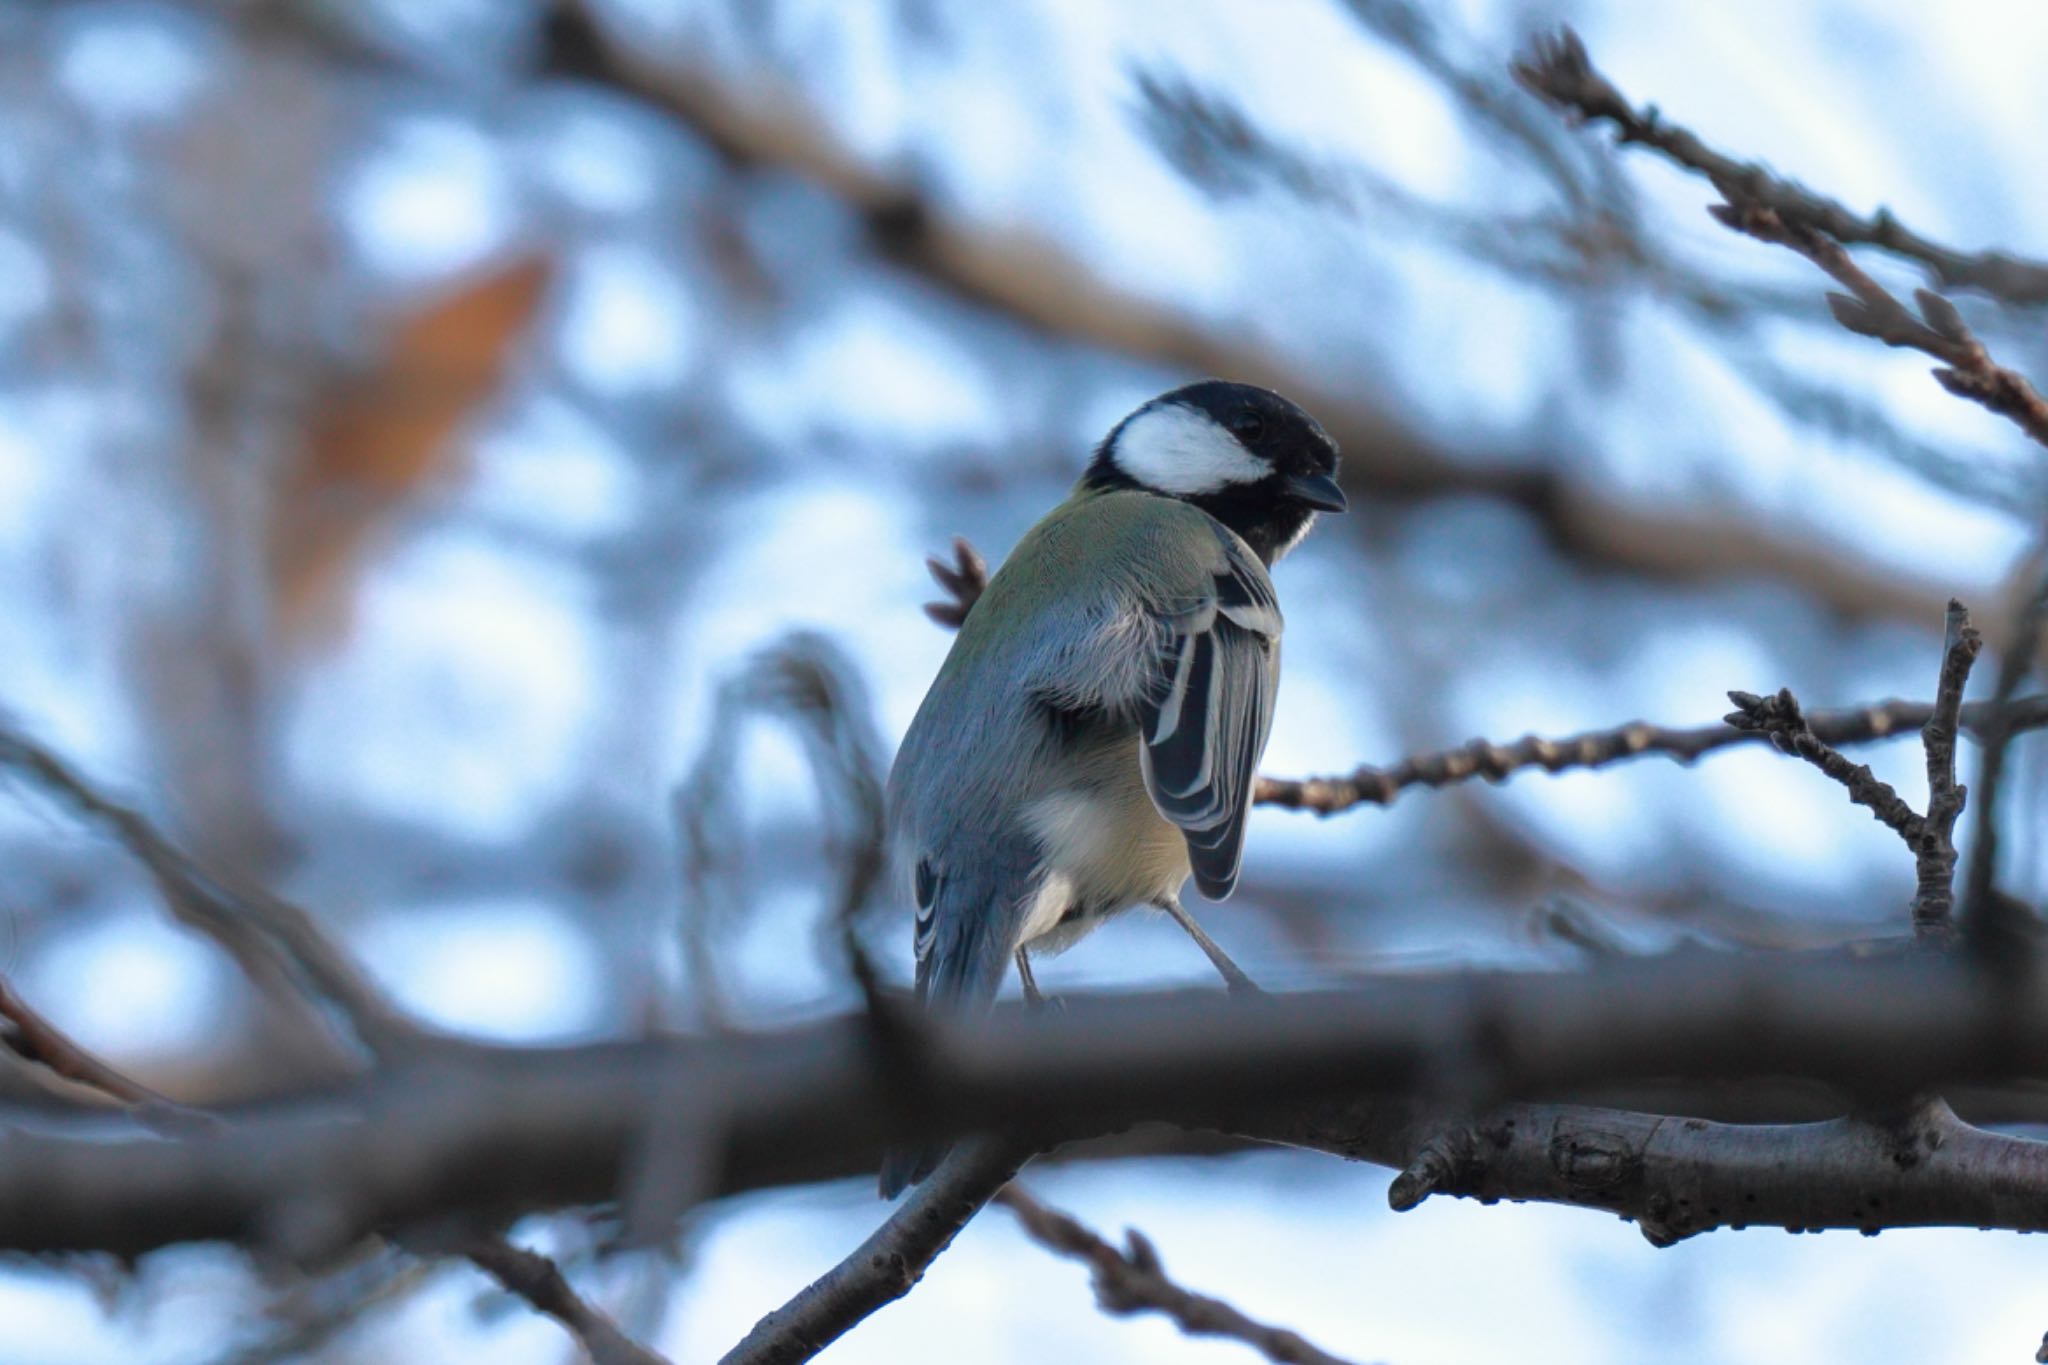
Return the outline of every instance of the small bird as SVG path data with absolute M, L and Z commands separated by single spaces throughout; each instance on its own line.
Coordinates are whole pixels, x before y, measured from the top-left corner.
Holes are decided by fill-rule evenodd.
M 1274 712 L 1283 621 L 1267 569 L 1305 537 L 1318 511 L 1343 512 L 1335 443 L 1306 412 L 1276 392 L 1210 379 L 1166 392 L 1125 417 L 1100 444 L 1071 496 L 1029 530 L 971 607 L 897 754 L 886 791 L 892 842 L 915 896 L 916 989 L 922 1006 L 940 1011 L 986 1008 L 1014 960 L 1027 994 L 1037 999 L 1028 953 L 1062 950 L 1116 911 L 1146 903 L 1172 913 L 1231 979 L 1249 985 L 1179 905 L 1179 891 L 1191 872 L 1203 897 L 1224 900 L 1237 881 L 1252 785 Z M 884 1198 L 923 1178 L 944 1151 L 894 1152 L 881 1173 Z

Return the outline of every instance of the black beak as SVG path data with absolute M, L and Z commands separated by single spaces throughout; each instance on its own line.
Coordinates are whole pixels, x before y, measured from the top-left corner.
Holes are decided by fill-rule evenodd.
M 1334 478 L 1327 474 L 1297 474 L 1285 478 L 1285 490 L 1290 498 L 1311 508 L 1336 513 L 1344 512 L 1347 508 L 1347 499 Z

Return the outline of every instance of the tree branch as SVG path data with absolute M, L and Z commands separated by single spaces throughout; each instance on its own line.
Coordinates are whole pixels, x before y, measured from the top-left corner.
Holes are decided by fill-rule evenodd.
M 577 1294 L 553 1259 L 514 1245 L 498 1235 L 467 1239 L 461 1246 L 462 1254 L 537 1311 L 557 1321 L 574 1336 L 594 1365 L 668 1365 L 667 1358 L 637 1343 L 623 1333 L 612 1319 Z
M 1783 688 L 1768 697 L 1739 690 L 1727 694 L 1738 709 L 1723 718 L 1731 727 L 1764 734 L 1779 751 L 1805 760 L 1844 787 L 1852 803 L 1869 808 L 1875 817 L 1914 849 L 1923 835 L 1923 821 L 1890 784 L 1878 779 L 1868 765 L 1854 765 L 1812 731 L 1790 689 Z
M 149 1126 L 174 1131 L 214 1123 L 210 1115 L 172 1100 L 126 1075 L 76 1042 L 30 1006 L 4 977 L 0 977 L 0 1042 L 27 1061 L 42 1066 L 61 1078 L 102 1093 Z
M 1718 749 L 1767 740 L 1765 732 L 1740 730 L 1725 724 L 1672 729 L 1634 720 L 1612 728 L 1551 739 L 1530 735 L 1506 745 L 1477 739 L 1457 748 L 1409 757 L 1390 767 L 1363 766 L 1346 775 L 1296 779 L 1260 778 L 1255 793 L 1256 802 L 1329 815 L 1363 804 L 1389 805 L 1401 792 L 1417 786 L 1440 787 L 1478 778 L 1499 782 L 1519 771 L 1538 767 L 1549 773 L 1597 767 L 1652 754 L 1687 764 Z M 1933 704 L 1892 700 L 1864 706 L 1808 713 L 1807 726 L 1817 738 L 1831 745 L 1857 744 L 1902 736 L 1923 729 L 1936 713 Z M 2048 695 L 2026 697 L 2003 706 L 1986 701 L 1960 707 L 1959 728 L 1981 738 L 2001 724 L 2016 732 L 2048 728 Z
M 402 1012 L 320 928 L 304 910 L 265 891 L 230 885 L 226 878 L 203 867 L 164 837 L 140 814 L 101 795 L 52 752 L 9 726 L 0 725 L 0 770 L 20 776 L 114 838 L 151 875 L 173 917 L 220 943 L 254 980 L 286 995 L 308 995 L 340 1013 L 361 1043 L 375 1055 L 421 1042 L 430 1035 Z
M 1726 202 L 1709 210 L 1726 227 L 1799 252 L 1851 292 L 1827 297 L 1835 319 L 1846 328 L 1894 346 L 1915 348 L 1944 362 L 1933 374 L 1946 389 L 2014 421 L 2036 442 L 2048 446 L 2048 404 L 2019 373 L 1995 364 L 1950 301 L 1932 290 L 1917 290 L 1918 318 L 1856 264 L 1842 243 L 1871 241 L 1911 256 L 1941 273 L 1937 262 L 1958 267 L 1979 287 L 1988 279 L 2035 288 L 2048 278 L 2048 268 L 2001 259 L 1996 272 L 1981 260 L 1975 265 L 1899 227 L 1886 213 L 1870 224 L 1753 164 L 1739 163 L 1714 151 L 1685 129 L 1662 123 L 1653 111 L 1636 112 L 1613 84 L 1595 70 L 1579 38 L 1567 28 L 1550 40 L 1536 42 L 1529 57 L 1514 66 L 1515 77 L 1535 94 L 1586 119 L 1613 122 L 1623 143 L 1640 142 L 1708 178 Z M 2038 292 L 2029 301 L 2048 301 L 2048 292 Z
M 2011 990 L 1988 990 L 1968 960 L 1916 957 L 1850 964 L 1691 956 L 1616 964 L 1597 972 L 1376 978 L 1349 990 L 1237 998 L 1202 992 L 1069 1000 L 1063 1012 L 1000 1008 L 985 1022 L 914 1018 L 904 1036 L 927 1083 L 908 1105 L 896 1063 L 877 1054 L 871 1025 L 859 1015 L 777 1033 L 555 1049 L 454 1048 L 303 1097 L 225 1111 L 218 1131 L 167 1138 L 126 1133 L 118 1123 L 26 1116 L 0 1125 L 0 1249 L 138 1252 L 179 1241 L 223 1239 L 311 1258 L 371 1232 L 458 1216 L 490 1219 L 616 1198 L 656 1111 L 685 1096 L 703 1130 L 724 1135 L 724 1155 L 707 1195 L 871 1171 L 888 1145 L 988 1131 L 1025 1145 L 1116 1131 L 1143 1118 L 1304 1145 L 1405 1168 L 1445 1113 L 1478 1112 L 1513 1095 L 1543 1100 L 1655 1080 L 1657 1100 L 1712 1114 L 1719 1082 L 1795 1076 L 1831 1087 L 1845 1108 L 1976 1082 L 2048 1081 L 2048 982 L 2027 969 Z M 1894 1193 L 1880 1222 L 2048 1229 L 2048 1146 L 1985 1135 L 1978 1187 L 1928 1185 Z M 1850 1193 L 1882 1172 L 1794 1142 L 1783 1149 L 1788 1203 L 1758 1202 L 1750 1222 L 1846 1227 Z M 1836 1221 L 1815 1221 L 1814 1188 L 1836 1197 Z M 2000 1196 L 2013 1180 L 2040 1194 L 2029 1201 Z M 1527 1197 L 1572 1196 L 1552 1182 Z
M 1036 1149 L 1030 1145 L 986 1138 L 956 1146 L 859 1247 L 783 1306 L 763 1317 L 742 1341 L 721 1359 L 720 1365 L 788 1365 L 809 1359 L 878 1309 L 908 1293 L 934 1259 L 949 1246 L 962 1228 L 1006 1185 Z
M 1914 232 L 1882 207 L 1869 217 L 1857 216 L 1836 201 L 1774 176 L 1759 164 L 1741 162 L 1713 150 L 1687 129 L 1664 120 L 1653 107 L 1635 108 L 1623 93 L 1593 66 L 1581 40 L 1567 28 L 1552 39 L 1536 43 L 1529 57 L 1513 66 L 1514 77 L 1537 96 L 1587 121 L 1606 121 L 1614 126 L 1620 143 L 1647 146 L 1678 165 L 1706 176 L 1731 202 L 1748 201 L 1839 242 L 1871 245 L 1919 264 L 1943 287 L 1970 289 L 2011 304 L 2030 306 L 2048 303 L 2048 265 L 1998 251 L 1963 253 Z
M 1851 1116 L 1797 1125 L 1729 1125 L 1701 1119 L 1555 1105 L 1517 1105 L 1431 1127 L 1388 1192 L 1396 1211 L 1410 1210 L 1432 1195 L 1540 1201 L 1606 1209 L 1636 1222 L 1646 1239 L 1659 1248 L 1710 1230 L 1775 1224 L 1793 1232 L 1854 1228 L 1870 1236 L 1887 1227 L 1920 1226 L 1932 1207 L 1989 1209 L 2010 1198 L 2034 1199 L 2048 1175 L 2048 1145 L 1989 1132 L 1965 1124 L 1939 1099 L 1928 1100 L 1891 1122 Z
M 1045 1206 L 1013 1184 L 997 1200 L 1015 1214 L 1029 1235 L 1045 1247 L 1089 1266 L 1098 1303 L 1105 1312 L 1120 1317 L 1153 1310 L 1171 1317 L 1185 1335 L 1219 1337 L 1241 1341 L 1280 1365 L 1351 1365 L 1346 1361 L 1318 1348 L 1294 1331 L 1258 1322 L 1222 1300 L 1188 1291 L 1168 1277 L 1155 1247 L 1140 1231 L 1127 1228 L 1125 1249 L 1119 1250 L 1069 1215 Z
M 2002 795 L 2004 768 L 2013 736 L 2020 729 L 2003 709 L 1985 734 L 1977 784 L 1978 802 L 1972 829 L 1972 853 L 1964 874 L 1964 931 L 1977 952 L 1995 962 L 2024 940 L 2033 918 L 2024 905 L 1998 891 L 1995 885 L 1999 852 L 1998 813 Z M 2043 541 L 2020 567 L 2017 576 L 2023 588 L 2010 638 L 2002 652 L 1992 700 L 1995 707 L 2009 700 L 2034 667 L 2048 616 L 2048 541 Z
M 1221 375 L 1285 391 L 1316 414 L 1340 446 L 1372 457 L 1345 461 L 1341 478 L 1358 502 L 1457 494 L 1497 498 L 1521 508 L 1565 553 L 1607 567 L 1681 580 L 1748 574 L 1793 583 L 1832 608 L 1851 615 L 1910 619 L 1940 595 L 1930 588 L 1741 518 L 1703 516 L 1684 509 L 1625 505 L 1555 469 L 1534 468 L 1514 450 L 1476 456 L 1447 450 L 1355 381 L 1315 373 L 1303 360 L 1247 340 L 1244 329 L 1219 328 L 1101 278 L 1058 243 L 1033 232 L 973 221 L 955 211 L 904 162 L 872 163 L 843 141 L 796 91 L 765 73 L 724 71 L 700 51 L 671 44 L 661 51 L 614 30 L 582 0 L 559 0 L 552 11 L 544 57 L 549 70 L 619 90 L 668 110 L 734 165 L 796 175 L 830 193 L 864 224 L 880 256 L 949 295 L 1047 335 L 1193 374 Z
M 1916 878 L 1913 918 L 1916 936 L 1923 941 L 1944 941 L 1950 932 L 1957 856 L 1952 833 L 1967 800 L 1967 789 L 1956 781 L 1956 749 L 1964 690 L 1983 642 L 1961 601 L 1951 598 L 1946 612 L 1942 662 L 1934 705 L 1922 732 L 1930 795 L 1921 837 L 1915 846 Z

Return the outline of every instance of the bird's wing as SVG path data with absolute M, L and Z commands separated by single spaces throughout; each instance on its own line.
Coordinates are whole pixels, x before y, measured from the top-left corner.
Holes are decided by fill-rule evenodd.
M 1153 607 L 1157 647 L 1150 684 L 1139 703 L 1142 766 L 1147 788 L 1159 812 L 1183 831 L 1198 890 L 1212 901 L 1228 897 L 1237 879 L 1256 766 L 1266 744 L 1277 691 L 1282 618 L 1265 568 L 1242 542 L 1218 526 L 1218 552 L 1194 595 Z

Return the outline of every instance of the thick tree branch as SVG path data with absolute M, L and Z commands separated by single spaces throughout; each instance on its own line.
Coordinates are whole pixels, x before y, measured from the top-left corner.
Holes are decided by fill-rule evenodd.
M 1538 1201 L 1604 1208 L 1636 1222 L 1647 1240 L 1660 1247 L 1709 1230 L 1766 1224 L 1797 1232 L 1853 1228 L 1871 1235 L 1885 1228 L 1920 1225 L 1930 1208 L 1992 1210 L 2012 1200 L 2035 1200 L 2048 1170 L 2048 1145 L 1989 1132 L 1964 1124 L 1941 1100 L 1930 1100 L 1885 1121 L 1855 1116 L 1787 1125 L 1729 1125 L 1701 1119 L 1555 1105 L 1512 1105 L 1469 1119 L 1422 1125 L 1414 1156 L 1390 1187 L 1389 1202 L 1397 1211 L 1411 1209 L 1433 1194 Z
M 1917 957 L 1843 965 L 1694 957 L 1618 964 L 1596 973 L 1374 979 L 1353 990 L 1239 998 L 1194 992 L 1068 1001 L 1065 1011 L 998 1010 L 991 1021 L 916 1020 L 911 1028 L 925 1085 L 906 1095 L 897 1062 L 877 1055 L 870 1023 L 856 1016 L 774 1034 L 556 1049 L 445 1049 L 323 1093 L 225 1112 L 218 1131 L 168 1138 L 124 1132 L 120 1124 L 28 1116 L 0 1127 L 0 1247 L 25 1251 L 95 1249 L 132 1253 L 179 1241 L 221 1239 L 318 1256 L 370 1232 L 457 1216 L 497 1217 L 614 1199 L 656 1111 L 686 1096 L 706 1131 L 724 1134 L 724 1160 L 707 1190 L 734 1191 L 872 1170 L 885 1147 L 910 1139 L 997 1131 L 1024 1145 L 1107 1132 L 1146 1118 L 1317 1147 L 1405 1168 L 1445 1114 L 1635 1082 L 1802 1077 L 1874 1104 L 1974 1081 L 2048 1080 L 2048 983 L 2028 974 L 2011 990 L 1990 990 L 1965 962 Z M 1880 1225 L 1942 1223 L 2048 1229 L 2048 1146 L 1986 1135 L 1979 1195 L 1941 1184 L 1894 1192 Z M 1750 1222 L 1861 1227 L 1857 1220 L 1815 1221 L 1812 1189 L 1830 1189 L 1840 1204 L 1880 1173 L 1825 1147 L 1784 1148 L 1789 1205 L 1759 1201 Z M 2016 1181 L 2040 1194 L 2029 1202 L 1996 1194 Z M 1691 1091 L 1705 1113 L 1714 1091 Z
M 2009 303 L 2027 306 L 2048 303 L 2048 265 L 1997 251 L 1965 254 L 1912 231 L 1882 207 L 1868 217 L 1856 215 L 1837 202 L 1773 175 L 1760 164 L 1740 162 L 1714 150 L 1685 128 L 1665 121 L 1654 107 L 1637 108 L 1591 62 L 1582 42 L 1568 28 L 1551 40 L 1537 44 L 1529 57 L 1513 66 L 1515 78 L 1541 98 L 1569 110 L 1584 121 L 1607 121 L 1616 129 L 1618 141 L 1650 147 L 1674 163 L 1704 175 L 1731 201 L 1745 200 L 1842 243 L 1871 245 L 1919 264 L 1942 286 L 1973 290 Z
M 1256 1321 L 1223 1300 L 1189 1291 L 1170 1279 L 1155 1247 L 1140 1231 L 1127 1229 L 1125 1249 L 1119 1250 L 1072 1217 L 1047 1207 L 1013 1184 L 997 1199 L 1016 1216 L 1029 1235 L 1047 1248 L 1088 1265 L 1099 1305 L 1109 1314 L 1123 1317 L 1150 1310 L 1170 1317 L 1186 1335 L 1220 1337 L 1241 1341 L 1280 1365 L 1350 1365 L 1344 1360 L 1320 1349 L 1295 1332 Z

